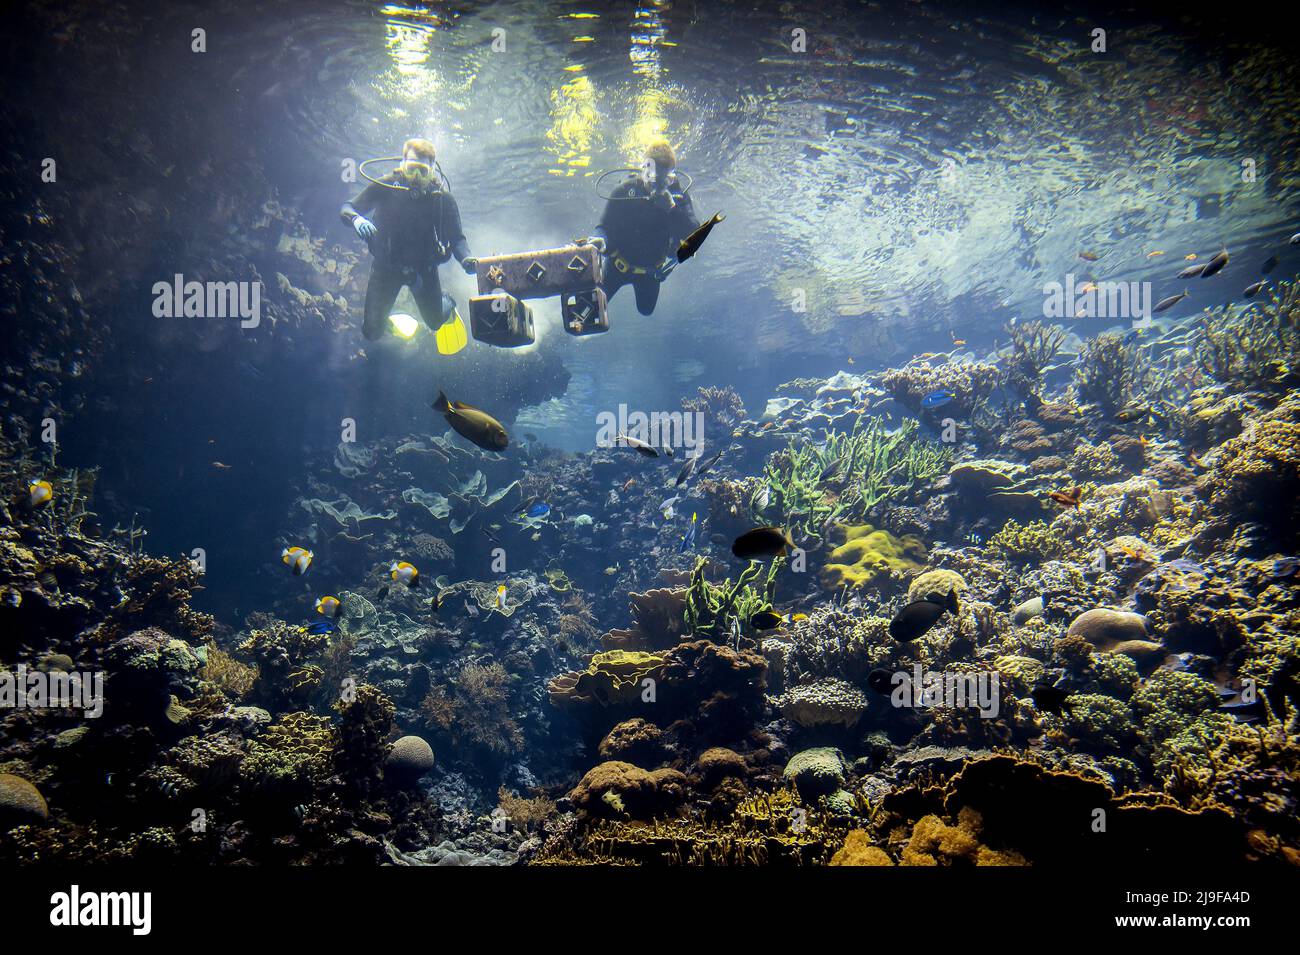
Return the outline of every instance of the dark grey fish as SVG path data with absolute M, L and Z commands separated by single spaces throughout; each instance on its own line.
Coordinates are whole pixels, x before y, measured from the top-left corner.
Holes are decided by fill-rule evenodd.
M 681 486 L 690 476 L 695 469 L 698 459 L 698 455 L 688 458 L 685 464 L 680 471 L 674 483 L 674 486 Z
M 1073 695 L 1070 691 L 1048 684 L 1040 684 L 1031 690 L 1030 697 L 1034 703 L 1036 708 L 1044 712 L 1060 715 L 1062 709 L 1067 709 L 1074 706 L 1075 702 L 1069 698 Z
M 1169 309 L 1187 297 L 1188 293 L 1186 290 L 1184 292 L 1164 298 L 1153 307 L 1153 313 L 1159 313 Z
M 681 242 L 676 253 L 677 263 L 682 263 L 696 254 L 715 226 L 725 220 L 725 215 L 719 211 L 696 229 Z
M 1199 275 L 1203 278 L 1207 278 L 1221 271 L 1229 263 L 1229 252 L 1224 248 L 1221 252 L 1216 254 L 1205 266 Z
M 891 622 L 888 629 L 892 638 L 900 642 L 910 642 L 922 636 L 931 629 L 946 611 L 955 615 L 959 610 L 957 596 L 955 590 L 945 595 L 937 593 L 928 594 L 925 598 L 911 602 L 901 609 Z
M 774 526 L 754 528 L 739 536 L 732 544 L 732 552 L 738 558 L 745 560 L 753 560 L 776 557 L 795 547 L 784 530 Z
M 1279 263 L 1279 259 L 1277 255 L 1271 255 L 1263 264 L 1261 267 L 1262 274 L 1270 274 Z
M 871 671 L 868 676 L 866 681 L 869 688 L 875 692 L 884 695 L 889 695 L 892 689 L 893 672 L 883 668 L 878 668 Z
M 825 482 L 836 476 L 845 463 L 845 457 L 840 457 L 829 464 L 821 471 L 818 478 L 819 482 Z
M 1183 279 L 1199 276 L 1204 270 L 1207 264 L 1204 263 L 1196 265 L 1188 266 L 1178 273 L 1178 278 Z
M 702 477 L 708 470 L 712 468 L 723 455 L 728 448 L 723 448 L 714 455 L 698 468 L 696 473 L 697 477 Z
M 1267 279 L 1262 279 L 1245 288 L 1243 293 L 1246 298 L 1252 298 L 1260 292 L 1264 288 L 1267 283 Z

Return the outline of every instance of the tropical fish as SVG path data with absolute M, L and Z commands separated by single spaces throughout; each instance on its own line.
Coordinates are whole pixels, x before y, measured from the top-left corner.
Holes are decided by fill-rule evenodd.
M 301 547 L 293 546 L 282 549 L 281 560 L 292 569 L 293 575 L 300 576 L 308 570 L 314 557 L 312 552 Z
M 1098 261 L 1100 257 L 1094 253 L 1087 251 L 1082 251 L 1078 253 L 1078 257 L 1084 261 L 1093 262 Z
M 684 465 L 679 472 L 674 482 L 674 486 L 681 486 L 690 476 L 694 470 L 699 458 L 698 454 L 689 457 Z
M 412 589 L 418 589 L 420 585 L 420 577 L 418 569 L 408 562 L 402 561 L 395 561 L 390 566 L 389 571 L 391 579 Z
M 376 592 L 376 600 L 383 600 L 388 597 L 390 590 L 389 586 L 386 584 L 380 587 Z
M 442 413 L 453 430 L 477 446 L 485 450 L 499 452 L 504 451 L 508 445 L 508 436 L 503 426 L 494 418 L 485 412 L 462 403 L 449 401 L 443 392 L 439 391 L 437 399 L 431 407 Z
M 792 613 L 780 614 L 772 610 L 757 612 L 749 620 L 750 627 L 755 630 L 768 630 L 773 629 L 783 624 L 787 624 L 801 620 L 807 619 L 807 615 L 800 613 Z
M 1149 259 L 1165 255 L 1165 251 L 1161 250 L 1158 250 L 1147 253 L 1146 256 Z
M 631 489 L 636 483 L 636 478 L 629 478 L 622 486 L 622 491 L 625 493 Z
M 1200 274 L 1202 278 L 1207 278 L 1222 270 L 1229 263 L 1229 254 L 1226 248 L 1217 253 L 1207 264 Z
M 654 458 L 659 456 L 659 450 L 653 446 L 642 440 L 634 437 L 623 434 L 619 434 L 615 439 L 616 442 L 632 448 L 642 455 L 646 457 Z M 663 449 L 669 457 L 673 457 L 673 450 L 667 447 Z
M 1246 298 L 1252 298 L 1262 290 L 1267 283 L 1267 279 L 1262 279 L 1245 288 L 1243 293 Z
M 922 408 L 929 409 L 935 409 L 946 405 L 955 399 L 956 395 L 951 390 L 941 389 L 930 393 L 924 396 L 921 402 Z
M 683 263 L 697 253 L 715 226 L 725 220 L 725 214 L 718 212 L 688 235 L 680 244 L 676 252 L 677 263 Z
M 675 513 L 675 505 L 680 499 L 679 495 L 674 495 L 660 504 L 660 510 L 663 515 L 665 520 L 671 520 Z
M 697 537 L 698 519 L 697 513 L 693 512 L 690 524 L 678 547 L 678 552 L 682 553 L 695 547 Z
M 878 693 L 884 695 L 889 695 L 891 691 L 893 683 L 893 671 L 882 668 L 878 668 L 871 671 L 868 676 L 866 681 L 869 688 Z
M 341 601 L 336 597 L 331 595 L 322 597 L 317 600 L 315 607 L 317 613 L 330 618 L 334 618 L 338 616 L 341 606 Z
M 721 449 L 696 469 L 696 474 L 697 478 L 702 476 L 715 465 L 728 448 Z
M 530 519 L 537 519 L 544 518 L 549 515 L 551 509 L 548 505 L 542 502 L 537 502 L 528 507 L 523 514 Z
M 1296 233 L 1289 239 L 1289 244 L 1294 245 L 1300 245 L 1300 233 Z
M 1199 276 L 1205 268 L 1205 264 L 1189 266 L 1180 271 L 1176 277 L 1183 279 Z
M 1070 691 L 1048 684 L 1040 684 L 1031 690 L 1030 697 L 1036 708 L 1043 712 L 1059 715 L 1063 708 L 1072 708 L 1076 703 L 1069 698 L 1073 695 Z
M 775 557 L 795 548 L 784 530 L 774 526 L 765 526 L 751 529 L 738 537 L 732 544 L 732 552 L 738 559 L 753 560 Z
M 1159 313 L 1171 308 L 1187 297 L 1188 293 L 1185 289 L 1182 293 L 1169 296 L 1159 301 L 1152 309 L 1153 313 Z
M 27 504 L 29 508 L 36 509 L 46 505 L 53 499 L 53 488 L 49 481 L 41 479 L 33 479 L 28 482 L 28 489 Z
M 1261 272 L 1266 275 L 1272 272 L 1275 267 L 1279 264 L 1279 259 L 1277 255 L 1272 255 L 1261 265 Z
M 1049 499 L 1058 505 L 1067 509 L 1072 508 L 1076 509 L 1080 506 L 1081 488 L 1076 486 L 1064 491 L 1053 491 L 1048 494 Z
M 910 642 L 922 636 L 931 629 L 945 612 L 957 615 L 959 608 L 956 590 L 950 590 L 946 596 L 939 593 L 932 593 L 921 599 L 913 601 L 902 608 L 890 622 L 889 629 L 891 637 L 900 642 Z
M 496 593 L 496 607 L 499 611 L 505 608 L 506 602 L 507 585 L 503 583 L 498 585 Z
M 221 470 L 228 470 L 233 467 L 220 461 L 215 460 L 211 462 L 211 466 L 216 469 Z
M 1134 401 L 1126 405 L 1117 411 L 1114 416 L 1114 420 L 1121 423 L 1127 423 L 1139 420 L 1150 415 L 1151 411 L 1150 407 L 1146 402 Z
M 829 464 L 819 473 L 818 482 L 824 482 L 830 480 L 838 474 L 845 461 L 845 457 L 840 457 Z
M 312 623 L 304 628 L 305 632 L 314 635 L 322 635 L 332 633 L 337 630 L 337 626 L 333 620 L 322 620 Z

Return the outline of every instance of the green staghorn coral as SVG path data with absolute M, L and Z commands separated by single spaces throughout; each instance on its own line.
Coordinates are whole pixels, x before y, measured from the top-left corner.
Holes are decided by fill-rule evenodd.
M 828 522 L 860 522 L 877 505 L 902 497 L 916 486 L 944 474 L 952 458 L 951 450 L 937 443 L 918 438 L 919 422 L 907 418 L 897 430 L 889 432 L 880 418 L 857 419 L 851 432 L 830 432 L 821 445 L 791 443 L 787 449 L 772 455 L 765 466 L 763 478 L 751 496 L 751 511 L 761 519 L 792 521 L 804 537 L 817 538 Z
M 755 614 L 771 608 L 771 595 L 777 573 L 785 562 L 785 557 L 778 557 L 769 565 L 763 590 L 757 590 L 750 583 L 758 577 L 762 564 L 752 563 L 744 569 L 733 584 L 729 579 L 718 585 L 709 583 L 703 576 L 708 562 L 704 557 L 697 559 L 685 601 L 684 618 L 687 629 L 694 635 L 722 643 L 729 642 L 734 631 L 750 633 L 749 621 Z

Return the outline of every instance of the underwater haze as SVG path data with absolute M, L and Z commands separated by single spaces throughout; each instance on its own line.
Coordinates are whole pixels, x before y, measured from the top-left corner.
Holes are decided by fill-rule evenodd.
M 1 108 L 0 305 L 6 320 L 0 444 L 0 856 L 5 862 L 422 865 L 1129 865 L 1153 858 L 1276 865 L 1300 863 L 1300 504 L 1300 100 L 1300 59 L 1269 31 L 1180 8 L 1042 4 L 638 2 L 228 2 L 14 4 L 0 50 L 7 95 Z

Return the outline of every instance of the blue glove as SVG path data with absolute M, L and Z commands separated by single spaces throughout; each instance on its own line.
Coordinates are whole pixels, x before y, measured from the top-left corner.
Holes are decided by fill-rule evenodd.
M 368 239 L 377 233 L 377 229 L 371 221 L 363 216 L 359 215 L 354 218 L 353 223 L 354 228 L 359 237 L 363 239 Z

